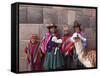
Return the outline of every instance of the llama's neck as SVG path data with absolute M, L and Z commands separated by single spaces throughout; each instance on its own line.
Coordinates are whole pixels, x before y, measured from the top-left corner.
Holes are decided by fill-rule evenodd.
M 84 49 L 81 41 L 77 41 L 79 42 L 75 42 L 76 54 L 77 52 L 78 58 L 82 64 L 86 67 L 92 67 L 92 66 L 89 60 L 87 59 L 89 58 L 85 58 L 83 57 L 84 51 L 83 52 Z
M 77 55 L 80 55 L 83 49 L 83 46 L 81 41 L 77 41 L 79 42 L 75 42 L 75 47 Z

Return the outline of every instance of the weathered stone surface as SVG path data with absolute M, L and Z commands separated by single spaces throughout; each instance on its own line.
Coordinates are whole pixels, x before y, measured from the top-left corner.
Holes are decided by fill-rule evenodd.
M 87 34 L 88 44 L 89 48 L 96 48 L 96 33 L 93 29 L 95 28 L 90 27 L 92 28 L 85 28 L 85 33 Z
M 66 9 L 73 11 L 81 11 L 83 9 L 81 8 L 70 7 L 66 7 Z
M 91 14 L 92 16 L 96 16 L 96 9 L 91 9 Z
M 82 14 L 87 16 L 91 16 L 92 12 L 91 14 L 91 9 L 85 8 L 82 9 Z
M 92 49 L 96 49 L 96 40 L 90 39 L 88 40 L 88 44 L 89 42 L 88 47 Z
M 43 8 L 43 15 L 44 23 L 46 24 L 57 23 L 58 18 L 57 11 L 53 8 Z
M 90 17 L 90 27 L 92 27 L 95 32 L 96 30 L 96 18 L 97 17 L 94 16 Z
M 26 41 L 28 40 L 20 40 L 19 45 L 20 45 L 19 48 L 20 52 L 19 50 L 19 70 L 22 71 L 26 71 L 30 70 L 28 65 L 27 62 L 27 57 L 25 53 L 25 48 L 27 45 L 29 41 L 30 40 Z
M 79 20 L 77 21 L 81 24 L 82 28 L 89 27 L 90 23 L 90 17 L 88 16 L 76 16 L 76 19 L 74 20 Z
M 58 15 L 58 23 L 56 24 L 68 24 L 68 10 L 64 9 L 59 9 L 57 13 Z
M 20 40 L 29 40 L 32 34 L 32 33 L 37 34 L 38 37 L 39 35 L 39 25 L 41 24 L 20 24 L 19 27 L 20 35 L 19 33 Z
M 41 23 L 42 25 L 43 21 L 43 12 L 42 8 L 35 6 L 37 7 L 31 7 L 33 6 L 30 7 L 22 6 L 20 7 L 19 8 L 19 12 L 20 10 L 19 15 L 19 22 L 22 23 L 32 23 L 37 24 L 35 23 L 40 24 Z
M 75 20 L 75 11 L 68 11 L 68 25 L 73 25 L 73 24 Z
M 43 8 L 35 7 L 28 7 L 27 10 L 27 15 L 28 23 L 41 24 L 43 23 Z
M 27 7 L 19 7 L 19 23 L 27 23 Z
M 95 28 L 90 27 L 92 28 L 85 28 L 85 31 L 88 37 L 88 39 L 91 39 L 96 40 L 96 31 L 92 30 Z

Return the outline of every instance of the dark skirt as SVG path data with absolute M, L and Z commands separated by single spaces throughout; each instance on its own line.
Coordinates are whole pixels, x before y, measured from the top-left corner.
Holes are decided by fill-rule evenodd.
M 73 54 L 72 53 L 70 54 L 66 55 L 68 56 L 62 55 L 64 56 L 64 60 L 65 64 L 64 69 L 71 69 L 73 64 Z
M 54 50 L 52 50 L 48 52 L 47 50 L 46 55 L 44 59 L 43 68 L 46 70 L 52 70 L 62 68 L 62 67 L 64 64 L 63 56 L 62 55 L 59 49 L 58 51 L 57 49 L 56 54 L 54 54 Z

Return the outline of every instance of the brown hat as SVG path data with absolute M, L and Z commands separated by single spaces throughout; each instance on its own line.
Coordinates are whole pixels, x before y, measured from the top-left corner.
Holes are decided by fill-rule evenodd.
M 46 27 L 49 29 L 53 27 L 56 28 L 58 27 L 54 24 L 51 24 Z
M 74 22 L 74 26 L 72 27 L 76 28 L 74 27 L 79 27 L 80 29 L 81 23 L 80 25 L 76 19 Z

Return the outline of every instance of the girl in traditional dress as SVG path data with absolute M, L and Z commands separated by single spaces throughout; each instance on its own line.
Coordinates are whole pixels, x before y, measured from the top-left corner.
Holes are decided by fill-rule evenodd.
M 25 52 L 27 55 L 28 64 L 32 65 L 29 67 L 31 67 L 31 71 L 40 71 L 41 69 L 41 56 L 42 56 L 39 46 L 39 42 L 37 40 L 37 36 L 34 34 L 32 34 L 32 36 L 30 40 L 30 41 L 25 49 Z
M 82 41 L 84 49 L 85 48 L 87 48 L 87 40 L 86 35 L 84 32 L 83 33 L 80 25 L 82 24 L 79 24 L 77 20 L 76 22 L 75 20 L 74 24 L 73 28 L 74 26 L 74 31 L 75 31 L 72 36 L 71 39 L 72 42 L 75 42 L 75 38 L 78 36 Z
M 80 38 L 82 42 L 84 48 L 87 48 L 87 39 L 86 34 L 82 32 L 81 25 L 80 27 L 81 23 L 80 25 L 77 20 L 74 22 L 74 31 L 75 31 L 70 39 L 71 39 L 72 43 L 73 41 L 74 43 L 76 38 Z M 76 64 L 75 63 L 77 64 L 74 66 L 78 67 L 81 67 L 82 66 L 78 59 L 75 49 L 74 48 L 73 54 L 74 52 L 73 57 L 75 61 L 76 62 L 72 64 Z
M 62 40 L 57 38 L 57 35 L 56 30 L 57 26 L 53 24 L 52 24 L 47 27 L 49 31 L 47 32 L 41 43 L 41 48 L 42 52 L 46 55 L 45 56 L 43 64 L 43 68 L 46 70 L 52 70 L 61 69 L 64 64 L 63 57 L 60 50 L 59 44 L 63 43 L 62 42 Z
M 66 26 L 63 27 L 63 32 L 64 34 L 62 38 L 63 42 L 62 44 L 62 48 L 61 49 L 64 56 L 65 65 L 65 69 L 70 69 L 72 66 L 73 57 L 72 59 L 73 52 L 72 54 L 73 51 L 74 43 L 70 40 L 71 36 L 69 32 L 70 32 L 68 27 Z

